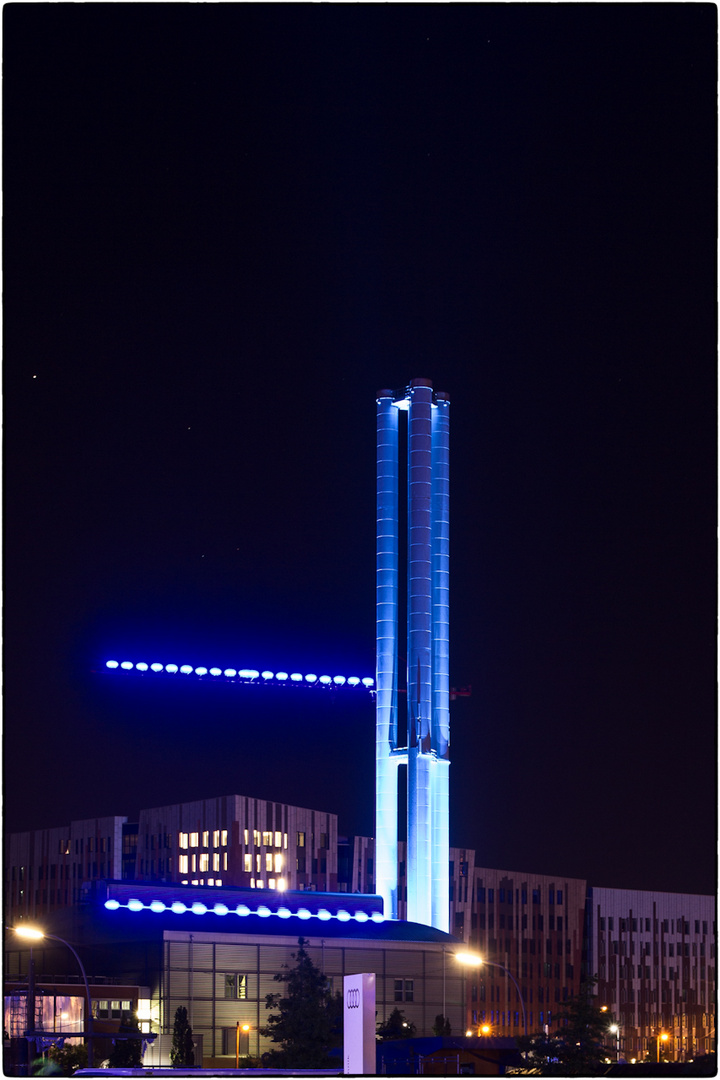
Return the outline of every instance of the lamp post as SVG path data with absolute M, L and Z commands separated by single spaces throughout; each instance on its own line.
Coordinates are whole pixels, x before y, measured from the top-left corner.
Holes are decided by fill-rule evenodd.
M 666 1032 L 662 1032 L 658 1034 L 657 1045 L 657 1058 L 658 1064 L 661 1060 L 660 1051 L 661 1043 L 665 1043 L 669 1040 L 669 1036 Z
M 504 972 L 512 981 L 516 989 L 522 1010 L 524 1034 L 527 1036 L 527 1023 L 525 1005 L 521 990 L 515 978 L 507 968 L 498 963 L 485 960 L 481 957 L 471 953 L 467 952 L 465 953 L 454 953 L 455 957 L 459 962 L 469 966 L 476 966 L 485 965 L 498 968 Z
M 609 1026 L 609 1032 L 615 1036 L 616 1050 L 616 1062 L 619 1062 L 619 1033 L 620 1029 L 618 1023 L 614 1023 Z
M 78 964 L 83 978 L 87 1003 L 87 1028 L 88 1050 L 88 1067 L 93 1068 L 93 1032 L 91 999 L 87 977 L 82 961 L 73 946 L 67 941 L 55 935 L 46 933 L 31 927 L 20 926 L 13 929 L 18 936 L 31 941 L 50 940 L 57 941 L 67 946 L 73 954 Z M 34 1032 L 34 1015 L 32 1021 L 32 1028 Z

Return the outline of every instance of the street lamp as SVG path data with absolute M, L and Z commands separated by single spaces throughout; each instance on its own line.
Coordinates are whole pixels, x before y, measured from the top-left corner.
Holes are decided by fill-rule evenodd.
M 515 978 L 507 968 L 498 963 L 488 961 L 477 955 L 469 952 L 454 953 L 456 959 L 461 963 L 470 966 L 476 966 L 485 965 L 498 968 L 504 972 L 512 981 L 516 989 L 521 1006 L 523 1018 L 523 1025 L 524 1033 L 527 1037 L 527 1023 L 525 1005 L 521 990 Z
M 608 1028 L 609 1032 L 615 1036 L 616 1046 L 616 1062 L 619 1062 L 619 1033 L 620 1029 L 618 1023 L 613 1023 Z
M 246 1023 L 242 1024 L 238 1020 L 236 1027 L 236 1069 L 239 1069 L 240 1045 L 240 1038 L 241 1032 L 247 1035 L 250 1031 L 250 1025 Z
M 88 1050 L 88 1067 L 93 1068 L 93 1032 L 91 999 L 87 977 L 82 961 L 73 946 L 67 941 L 55 935 L 46 933 L 31 927 L 22 926 L 13 928 L 15 933 L 20 937 L 30 941 L 51 940 L 59 942 L 67 946 L 73 954 L 79 966 L 83 978 L 87 1002 L 87 1028 Z M 34 1014 L 30 1019 L 32 1024 L 32 1029 L 34 1033 Z
M 665 1043 L 669 1040 L 669 1035 L 665 1032 L 660 1032 L 657 1042 L 657 1058 L 658 1064 L 660 1061 L 660 1051 L 661 1043 Z

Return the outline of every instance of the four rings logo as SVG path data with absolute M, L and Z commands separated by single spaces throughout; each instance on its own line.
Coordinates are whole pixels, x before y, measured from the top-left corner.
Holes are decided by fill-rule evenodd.
M 346 1001 L 347 1008 L 352 1009 L 356 1009 L 360 1007 L 360 990 L 357 988 L 347 990 Z

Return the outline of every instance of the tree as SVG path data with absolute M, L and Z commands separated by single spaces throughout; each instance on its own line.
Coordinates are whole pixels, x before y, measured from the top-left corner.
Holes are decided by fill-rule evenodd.
M 416 1028 L 414 1023 L 407 1021 L 403 1012 L 396 1006 L 389 1015 L 386 1021 L 377 1027 L 377 1034 L 382 1041 L 409 1038 L 415 1035 Z
M 114 1043 L 108 1059 L 110 1068 L 138 1068 L 142 1066 L 142 1040 L 140 1031 L 136 1021 L 134 1023 L 129 1014 L 124 1014 L 117 1033 L 137 1033 L 137 1038 L 117 1039 Z
M 451 1025 L 449 1019 L 442 1014 L 437 1014 L 435 1020 L 432 1031 L 435 1036 L 442 1037 L 451 1036 Z
M 594 989 L 596 980 L 592 978 L 581 983 L 578 994 L 564 1003 L 563 1011 L 557 1014 L 555 1020 L 560 1026 L 552 1033 L 539 1032 L 528 1036 L 521 1036 L 518 1040 L 519 1048 L 528 1053 L 529 1061 L 542 1075 L 579 1076 L 596 1075 L 606 1055 L 607 1018 L 595 1003 Z
M 307 940 L 300 937 L 298 952 L 292 954 L 295 964 L 292 968 L 285 965 L 283 973 L 275 974 L 274 980 L 285 984 L 285 993 L 267 994 L 266 1009 L 279 1011 L 269 1016 L 267 1024 L 260 1033 L 279 1045 L 280 1049 L 272 1049 L 266 1056 L 269 1066 L 281 1068 L 329 1068 L 334 1062 L 328 1051 L 340 1043 L 342 1027 L 342 996 L 332 993 L 328 979 L 314 964 L 306 950 Z
M 181 1005 L 176 1011 L 174 1022 L 172 1047 L 170 1057 L 172 1067 L 177 1068 L 194 1065 L 194 1050 L 192 1029 L 188 1021 L 187 1009 Z
M 87 1067 L 88 1053 L 86 1044 L 60 1046 L 56 1044 L 49 1047 L 48 1057 L 59 1069 L 58 1075 L 72 1076 L 76 1069 Z

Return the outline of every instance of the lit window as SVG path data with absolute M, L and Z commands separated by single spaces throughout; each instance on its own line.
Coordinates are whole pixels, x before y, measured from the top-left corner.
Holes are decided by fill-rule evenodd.
M 268 881 L 268 885 L 270 889 L 275 889 L 275 879 L 271 878 Z
M 282 845 L 282 836 L 281 832 L 277 831 L 275 833 L 275 847 L 279 849 Z
M 191 857 L 191 866 L 192 872 L 197 872 L 197 856 L 193 853 Z
M 305 847 L 305 832 L 297 832 L 297 847 Z
M 272 853 L 266 853 L 265 860 L 265 867 L 266 871 L 272 872 L 273 868 L 273 857 Z
M 256 872 L 261 872 L 261 856 L 258 852 L 256 855 Z
M 252 857 L 249 853 L 244 855 L 244 868 L 245 872 L 252 872 Z
M 283 856 L 280 854 L 275 854 L 274 859 L 274 869 L 276 873 L 281 873 L 283 868 Z
M 213 847 L 217 847 L 221 845 L 219 845 L 219 839 L 220 835 L 219 830 L 214 830 L 213 835 Z
M 199 870 L 202 874 L 209 870 L 209 856 L 206 852 L 199 855 Z
M 247 976 L 243 974 L 233 974 L 225 974 L 225 999 L 239 999 L 244 1000 L 247 996 Z
M 248 846 L 249 842 L 249 830 L 245 828 L 244 833 L 244 842 L 245 846 Z
M 284 832 L 283 837 L 283 846 L 286 850 L 288 846 L 288 834 Z
M 272 832 L 268 831 L 264 831 L 262 835 L 262 842 L 264 846 L 272 846 L 273 839 Z
M 223 852 L 223 870 L 227 872 L 228 866 L 228 855 L 226 851 L 224 854 Z
M 189 872 L 188 859 L 188 855 L 180 855 L 178 862 L 178 869 L 180 874 L 186 874 Z
M 179 832 L 179 838 L 178 843 L 180 848 L 186 849 L 188 846 L 188 833 Z
M 227 846 L 228 842 L 228 834 L 227 830 L 221 830 L 221 846 Z
M 203 836 L 202 845 L 205 848 L 209 846 L 209 831 L 205 830 L 202 835 Z
M 222 880 L 220 879 L 216 879 L 215 881 L 215 885 L 218 887 L 222 885 Z
M 260 834 L 258 830 L 253 830 L 253 842 L 255 846 L 260 846 Z
M 220 853 L 213 853 L 213 871 L 220 871 Z
M 255 879 L 253 878 L 251 878 L 250 887 L 254 889 L 255 887 Z
M 198 832 L 194 832 L 190 833 L 189 840 L 190 847 L 198 847 Z

